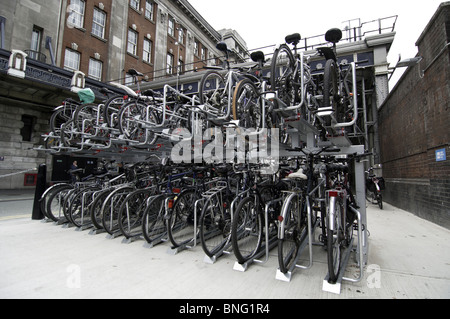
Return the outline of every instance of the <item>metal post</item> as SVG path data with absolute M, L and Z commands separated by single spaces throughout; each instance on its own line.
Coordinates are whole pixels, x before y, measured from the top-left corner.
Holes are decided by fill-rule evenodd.
M 44 163 L 39 166 L 37 180 L 32 214 L 32 220 L 43 220 L 45 217 L 44 213 L 41 210 L 40 200 L 46 189 L 46 175 L 47 171 L 46 166 Z

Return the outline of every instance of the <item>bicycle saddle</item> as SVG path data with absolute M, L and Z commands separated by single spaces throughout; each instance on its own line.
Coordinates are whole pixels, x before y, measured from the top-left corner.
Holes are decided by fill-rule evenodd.
M 265 56 L 263 52 L 261 51 L 258 51 L 251 53 L 251 57 L 252 61 L 257 62 L 264 62 L 265 60 Z
M 129 69 L 127 73 L 132 76 L 144 76 L 143 74 L 139 72 L 134 69 Z
M 301 35 L 298 33 L 294 33 L 294 34 L 286 36 L 285 38 L 285 42 L 289 44 L 297 45 L 300 41 L 301 39 Z
M 333 29 L 328 30 L 325 35 L 325 38 L 327 42 L 330 42 L 334 44 L 339 42 L 342 38 L 342 32 L 340 29 L 336 28 L 331 28 Z

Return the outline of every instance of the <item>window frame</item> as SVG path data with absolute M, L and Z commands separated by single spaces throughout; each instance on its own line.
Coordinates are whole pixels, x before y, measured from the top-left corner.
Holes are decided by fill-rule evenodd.
M 152 41 L 149 39 L 144 39 L 143 46 L 143 61 L 148 63 L 152 63 L 152 57 L 153 41 Z M 148 48 L 146 48 L 146 44 L 148 44 Z
M 105 34 L 107 19 L 107 13 L 102 10 L 96 7 L 95 6 L 93 14 L 92 29 L 91 33 L 96 36 L 102 39 L 105 39 Z M 102 15 L 103 21 L 103 25 L 96 21 L 96 13 L 98 13 Z M 101 31 L 101 35 L 100 35 L 96 33 L 97 31 L 96 27 L 98 27 Z
M 70 25 L 76 28 L 78 28 L 83 29 L 85 20 L 86 8 L 86 1 L 84 0 L 71 0 L 70 4 L 70 8 L 71 10 L 69 14 L 68 21 Z M 78 11 L 74 10 L 76 9 L 81 9 Z M 80 4 L 80 6 L 77 5 Z
M 138 50 L 138 36 L 139 38 L 138 32 L 130 28 L 129 28 L 128 32 L 127 43 L 127 53 L 134 55 L 132 56 L 137 56 Z M 133 34 L 135 37 L 135 42 L 131 42 L 130 39 L 130 34 Z M 133 51 L 134 52 L 130 52 L 130 45 L 134 48 Z
M 173 17 L 169 16 L 168 21 L 168 31 L 167 31 L 170 36 L 175 37 L 175 19 Z
M 88 77 L 90 78 L 101 82 L 102 81 L 103 63 L 102 61 L 92 58 L 90 58 L 89 62 Z M 91 73 L 91 69 L 92 71 L 94 69 L 95 71 L 99 71 L 99 76 L 98 76 L 95 74 Z M 96 64 L 96 67 L 93 65 Z M 99 69 L 98 67 L 99 65 Z
M 168 51 L 166 58 L 166 74 L 169 75 L 173 75 L 174 65 L 174 55 L 169 52 Z
M 141 10 L 140 9 L 140 1 L 138 0 L 130 0 L 129 3 L 130 7 L 137 11 Z
M 81 53 L 77 51 L 67 48 L 65 49 L 64 64 L 64 69 L 71 71 L 79 71 L 80 69 L 81 57 Z M 77 64 L 77 68 L 74 68 L 66 63 L 69 62 L 69 64 L 72 60 L 76 62 Z M 72 57 L 78 56 L 78 59 L 72 59 Z M 70 58 L 70 62 L 69 60 Z
M 155 4 L 153 0 L 146 0 L 145 9 L 145 10 L 144 14 L 147 19 L 151 21 L 154 21 L 154 4 Z M 148 9 L 151 8 L 151 10 Z M 150 14 L 147 13 L 150 12 Z

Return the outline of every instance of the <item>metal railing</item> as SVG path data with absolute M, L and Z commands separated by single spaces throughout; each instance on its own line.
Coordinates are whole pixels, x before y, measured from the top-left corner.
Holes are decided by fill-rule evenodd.
M 398 17 L 397 15 L 387 17 L 361 23 L 357 26 L 353 27 L 349 24 L 341 31 L 345 37 L 339 42 L 351 42 L 362 41 L 367 35 L 388 33 L 394 31 Z M 312 50 L 318 47 L 322 46 L 326 46 L 330 43 L 325 42 L 325 34 L 308 37 L 301 40 L 299 47 L 307 51 Z

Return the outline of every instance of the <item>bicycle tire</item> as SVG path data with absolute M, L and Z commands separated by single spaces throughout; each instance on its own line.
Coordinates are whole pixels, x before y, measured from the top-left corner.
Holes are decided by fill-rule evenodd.
M 145 143 L 151 145 L 155 143 L 157 139 L 157 135 L 145 127 L 144 127 L 143 123 L 139 123 L 134 120 L 139 117 L 141 121 L 145 121 L 143 119 L 147 119 L 146 113 L 147 111 L 147 106 L 139 102 L 133 101 L 123 105 L 118 116 L 119 131 L 124 135 L 126 139 L 135 141 L 141 143 Z M 150 111 L 150 123 L 156 125 L 160 124 L 159 118 L 155 111 Z
M 119 230 L 118 219 L 119 210 L 123 201 L 130 192 L 134 190 L 134 187 L 125 186 L 117 189 L 110 193 L 103 203 L 101 211 L 102 211 L 102 224 L 103 228 L 108 234 L 112 235 Z M 112 202 L 114 199 L 114 203 Z
M 62 107 L 54 112 L 53 113 L 50 118 L 49 125 L 50 123 L 50 131 L 57 135 L 59 135 L 59 129 L 60 131 L 62 125 L 66 123 L 67 121 L 71 120 L 75 111 L 77 107 L 77 105 L 70 105 L 72 104 Z
M 260 249 L 263 239 L 262 212 L 258 209 L 259 205 L 255 203 L 255 197 L 247 197 L 241 200 L 234 214 L 232 224 L 232 236 L 231 236 L 233 251 L 238 263 L 243 264 L 253 257 Z
M 194 230 L 194 218 L 195 203 L 199 197 L 194 188 L 183 192 L 178 196 L 173 205 L 173 208 L 170 214 L 167 225 L 168 229 L 168 237 L 174 248 L 179 247 L 193 241 L 194 237 L 194 231 L 197 233 L 197 230 Z
M 101 230 L 99 229 L 103 229 L 102 220 L 102 211 L 101 209 L 105 200 L 111 192 L 111 189 L 105 189 L 96 195 L 92 204 L 90 207 L 90 215 L 92 223 L 96 229 Z
M 295 61 L 291 49 L 286 44 L 282 44 L 274 53 L 271 65 L 271 74 L 270 81 L 272 90 L 278 92 L 278 97 L 286 106 L 293 106 L 298 94 L 298 87 L 294 86 L 295 74 Z M 280 113 L 285 117 L 290 116 L 285 111 Z
M 293 265 L 296 260 L 301 242 L 301 236 L 302 232 L 300 223 L 301 218 L 298 213 L 302 209 L 295 205 L 299 203 L 299 195 L 294 193 L 287 197 L 283 204 L 282 211 L 282 215 L 283 219 L 280 225 L 280 234 L 278 242 L 278 258 L 280 271 L 285 274 L 291 270 Z
M 327 241 L 327 254 L 328 266 L 329 282 L 333 284 L 337 282 L 340 271 L 341 261 L 341 246 L 343 234 L 342 223 L 343 223 L 342 216 L 343 205 L 340 197 L 336 198 L 334 217 L 335 216 L 333 224 L 335 229 L 331 229 L 331 227 L 329 227 L 330 223 L 331 213 L 328 214 Z
M 122 204 L 119 210 L 118 223 L 119 221 L 119 228 L 123 236 L 128 239 L 134 237 L 139 237 L 142 233 L 142 218 L 146 208 L 147 207 L 146 203 L 148 196 L 154 191 L 151 189 L 140 189 L 130 193 L 125 199 Z
M 323 107 L 331 107 L 334 114 L 336 115 L 338 110 L 338 87 L 337 70 L 337 66 L 335 61 L 329 58 L 326 62 L 324 72 L 323 95 Z M 327 116 L 325 119 L 325 126 L 331 126 L 331 117 Z
M 239 126 L 245 128 L 252 128 L 259 130 L 262 125 L 262 108 L 260 96 L 257 88 L 253 82 L 249 79 L 244 79 L 239 81 L 235 88 L 233 98 L 232 104 L 233 120 L 239 120 Z
M 202 78 L 200 82 L 199 96 L 200 104 L 206 104 L 218 110 L 218 116 L 222 116 L 227 111 L 226 109 L 228 106 L 228 96 L 225 90 L 226 84 L 224 77 L 220 73 L 216 71 L 208 71 Z
M 159 195 L 150 200 L 143 214 L 142 219 L 142 233 L 145 239 L 149 244 L 153 242 L 163 238 L 167 233 L 167 227 L 165 217 L 165 203 L 166 195 Z
M 117 116 L 121 108 L 125 103 L 125 100 L 123 95 L 116 95 L 111 98 L 106 102 L 104 107 L 102 111 L 103 118 L 108 127 L 112 128 L 116 128 L 117 123 L 117 119 L 116 117 L 116 121 L 112 121 L 112 119 L 114 114 Z
M 76 194 L 70 205 L 69 213 L 72 223 L 77 227 L 81 228 L 81 227 L 90 225 L 92 222 L 90 216 L 89 207 L 92 202 L 92 197 L 86 198 L 86 202 L 83 202 L 83 198 L 87 192 L 94 192 L 99 188 L 90 188 L 81 191 Z
M 377 202 L 380 209 L 383 210 L 383 202 L 382 195 L 380 194 L 378 194 L 377 198 Z
M 208 257 L 212 257 L 221 253 L 229 240 L 229 238 L 231 231 L 231 216 L 226 216 L 225 208 L 223 203 L 214 199 L 217 199 L 213 196 L 205 202 L 200 219 L 200 241 L 201 241 L 203 250 Z
M 73 189 L 73 186 L 69 184 L 65 184 L 60 187 L 56 188 L 48 194 L 48 200 L 45 201 L 46 208 L 45 212 L 48 217 L 55 222 L 59 221 L 61 217 L 62 207 L 63 202 L 64 204 L 64 199 L 68 192 Z M 56 209 L 59 212 L 56 216 Z

